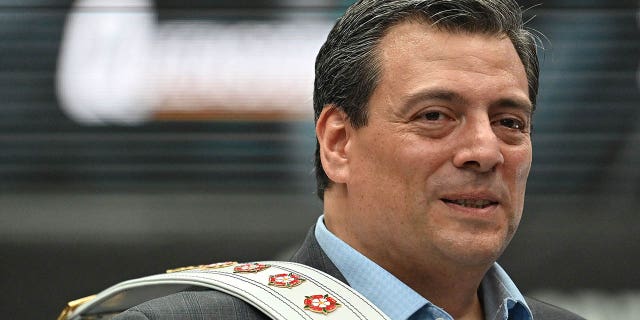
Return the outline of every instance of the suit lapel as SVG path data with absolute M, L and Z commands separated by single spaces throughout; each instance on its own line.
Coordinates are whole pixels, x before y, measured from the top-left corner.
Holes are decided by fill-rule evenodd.
M 290 261 L 304 264 L 324 272 L 332 276 L 345 283 L 348 283 L 342 274 L 325 253 L 320 246 L 315 236 L 315 223 L 310 229 L 303 243 L 296 253 L 290 258 Z

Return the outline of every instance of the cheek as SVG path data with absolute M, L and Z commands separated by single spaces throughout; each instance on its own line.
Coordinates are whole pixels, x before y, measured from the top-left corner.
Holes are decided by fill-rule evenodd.
M 517 168 L 516 171 L 516 178 L 518 182 L 524 186 L 526 184 L 530 171 L 532 160 L 531 151 L 529 150 L 523 160 Z
M 524 188 L 528 179 L 529 174 L 531 166 L 531 162 L 525 162 L 527 163 L 523 163 L 516 168 L 515 177 L 518 186 L 522 186 Z
M 367 168 L 369 172 L 378 179 L 398 179 L 415 166 L 415 161 L 419 156 L 414 148 L 407 147 L 413 145 L 395 134 L 377 134 L 370 137 L 363 143 L 356 161 L 362 161 L 361 165 Z
M 424 159 L 424 155 L 416 151 L 416 148 L 408 148 L 409 144 L 403 144 L 395 139 L 386 139 L 382 138 L 362 149 L 354 165 L 352 192 L 356 192 L 362 198 L 367 198 L 370 204 L 375 204 L 379 209 L 384 208 L 388 211 L 394 211 L 400 213 L 405 212 L 405 206 L 422 198 L 417 195 L 424 186 L 424 171 L 419 168 L 430 168 L 430 163 Z
M 524 201 L 527 181 L 531 166 L 531 152 L 524 152 L 522 156 L 516 159 L 515 165 L 513 169 L 514 180 L 512 188 L 513 203 L 514 215 L 514 228 L 518 225 L 524 208 Z
M 511 164 L 511 168 L 515 186 L 517 191 L 524 192 L 524 191 L 530 170 L 532 161 L 532 152 L 530 144 L 527 145 L 515 150 L 507 150 L 506 154 L 510 154 L 511 156 L 509 160 Z

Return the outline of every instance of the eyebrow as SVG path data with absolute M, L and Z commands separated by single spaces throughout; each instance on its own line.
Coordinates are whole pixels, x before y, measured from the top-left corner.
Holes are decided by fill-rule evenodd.
M 457 92 L 446 89 L 438 88 L 428 89 L 413 93 L 408 96 L 400 112 L 406 113 L 409 112 L 412 107 L 417 104 L 424 101 L 435 100 L 443 101 L 463 105 L 467 104 L 468 100 L 463 96 Z M 491 106 L 495 106 L 519 109 L 531 115 L 533 114 L 534 108 L 530 101 L 517 98 L 501 98 L 491 104 Z
M 500 99 L 491 105 L 493 105 L 503 107 L 518 109 L 520 109 L 527 113 L 530 117 L 532 115 L 534 111 L 534 107 L 530 101 L 526 100 L 507 98 L 503 98 L 501 99 Z
M 430 89 L 424 90 L 411 94 L 407 97 L 405 105 L 408 107 L 423 101 L 434 100 L 440 100 L 450 102 L 463 103 L 467 101 L 463 96 L 456 92 L 450 90 L 437 88 L 435 89 Z

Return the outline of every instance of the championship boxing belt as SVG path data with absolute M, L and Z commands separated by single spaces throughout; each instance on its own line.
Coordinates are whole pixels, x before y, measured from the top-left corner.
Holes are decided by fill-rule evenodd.
M 386 315 L 364 297 L 346 284 L 321 271 L 302 264 L 280 261 L 264 261 L 249 263 L 225 262 L 167 270 L 166 274 L 153 275 L 116 284 L 96 295 L 70 302 L 57 320 L 69 320 L 92 319 L 119 313 L 145 301 L 175 293 L 194 287 L 203 287 L 223 292 L 239 298 L 252 305 L 272 319 L 282 320 L 309 319 L 357 319 L 366 320 L 389 319 Z

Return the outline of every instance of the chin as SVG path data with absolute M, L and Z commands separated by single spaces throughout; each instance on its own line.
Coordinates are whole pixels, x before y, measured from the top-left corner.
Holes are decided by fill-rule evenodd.
M 488 266 L 492 264 L 502 255 L 508 244 L 511 237 L 501 237 L 496 234 L 486 236 L 470 235 L 460 235 L 455 239 L 449 239 L 446 246 L 443 251 L 453 260 L 464 266 Z

